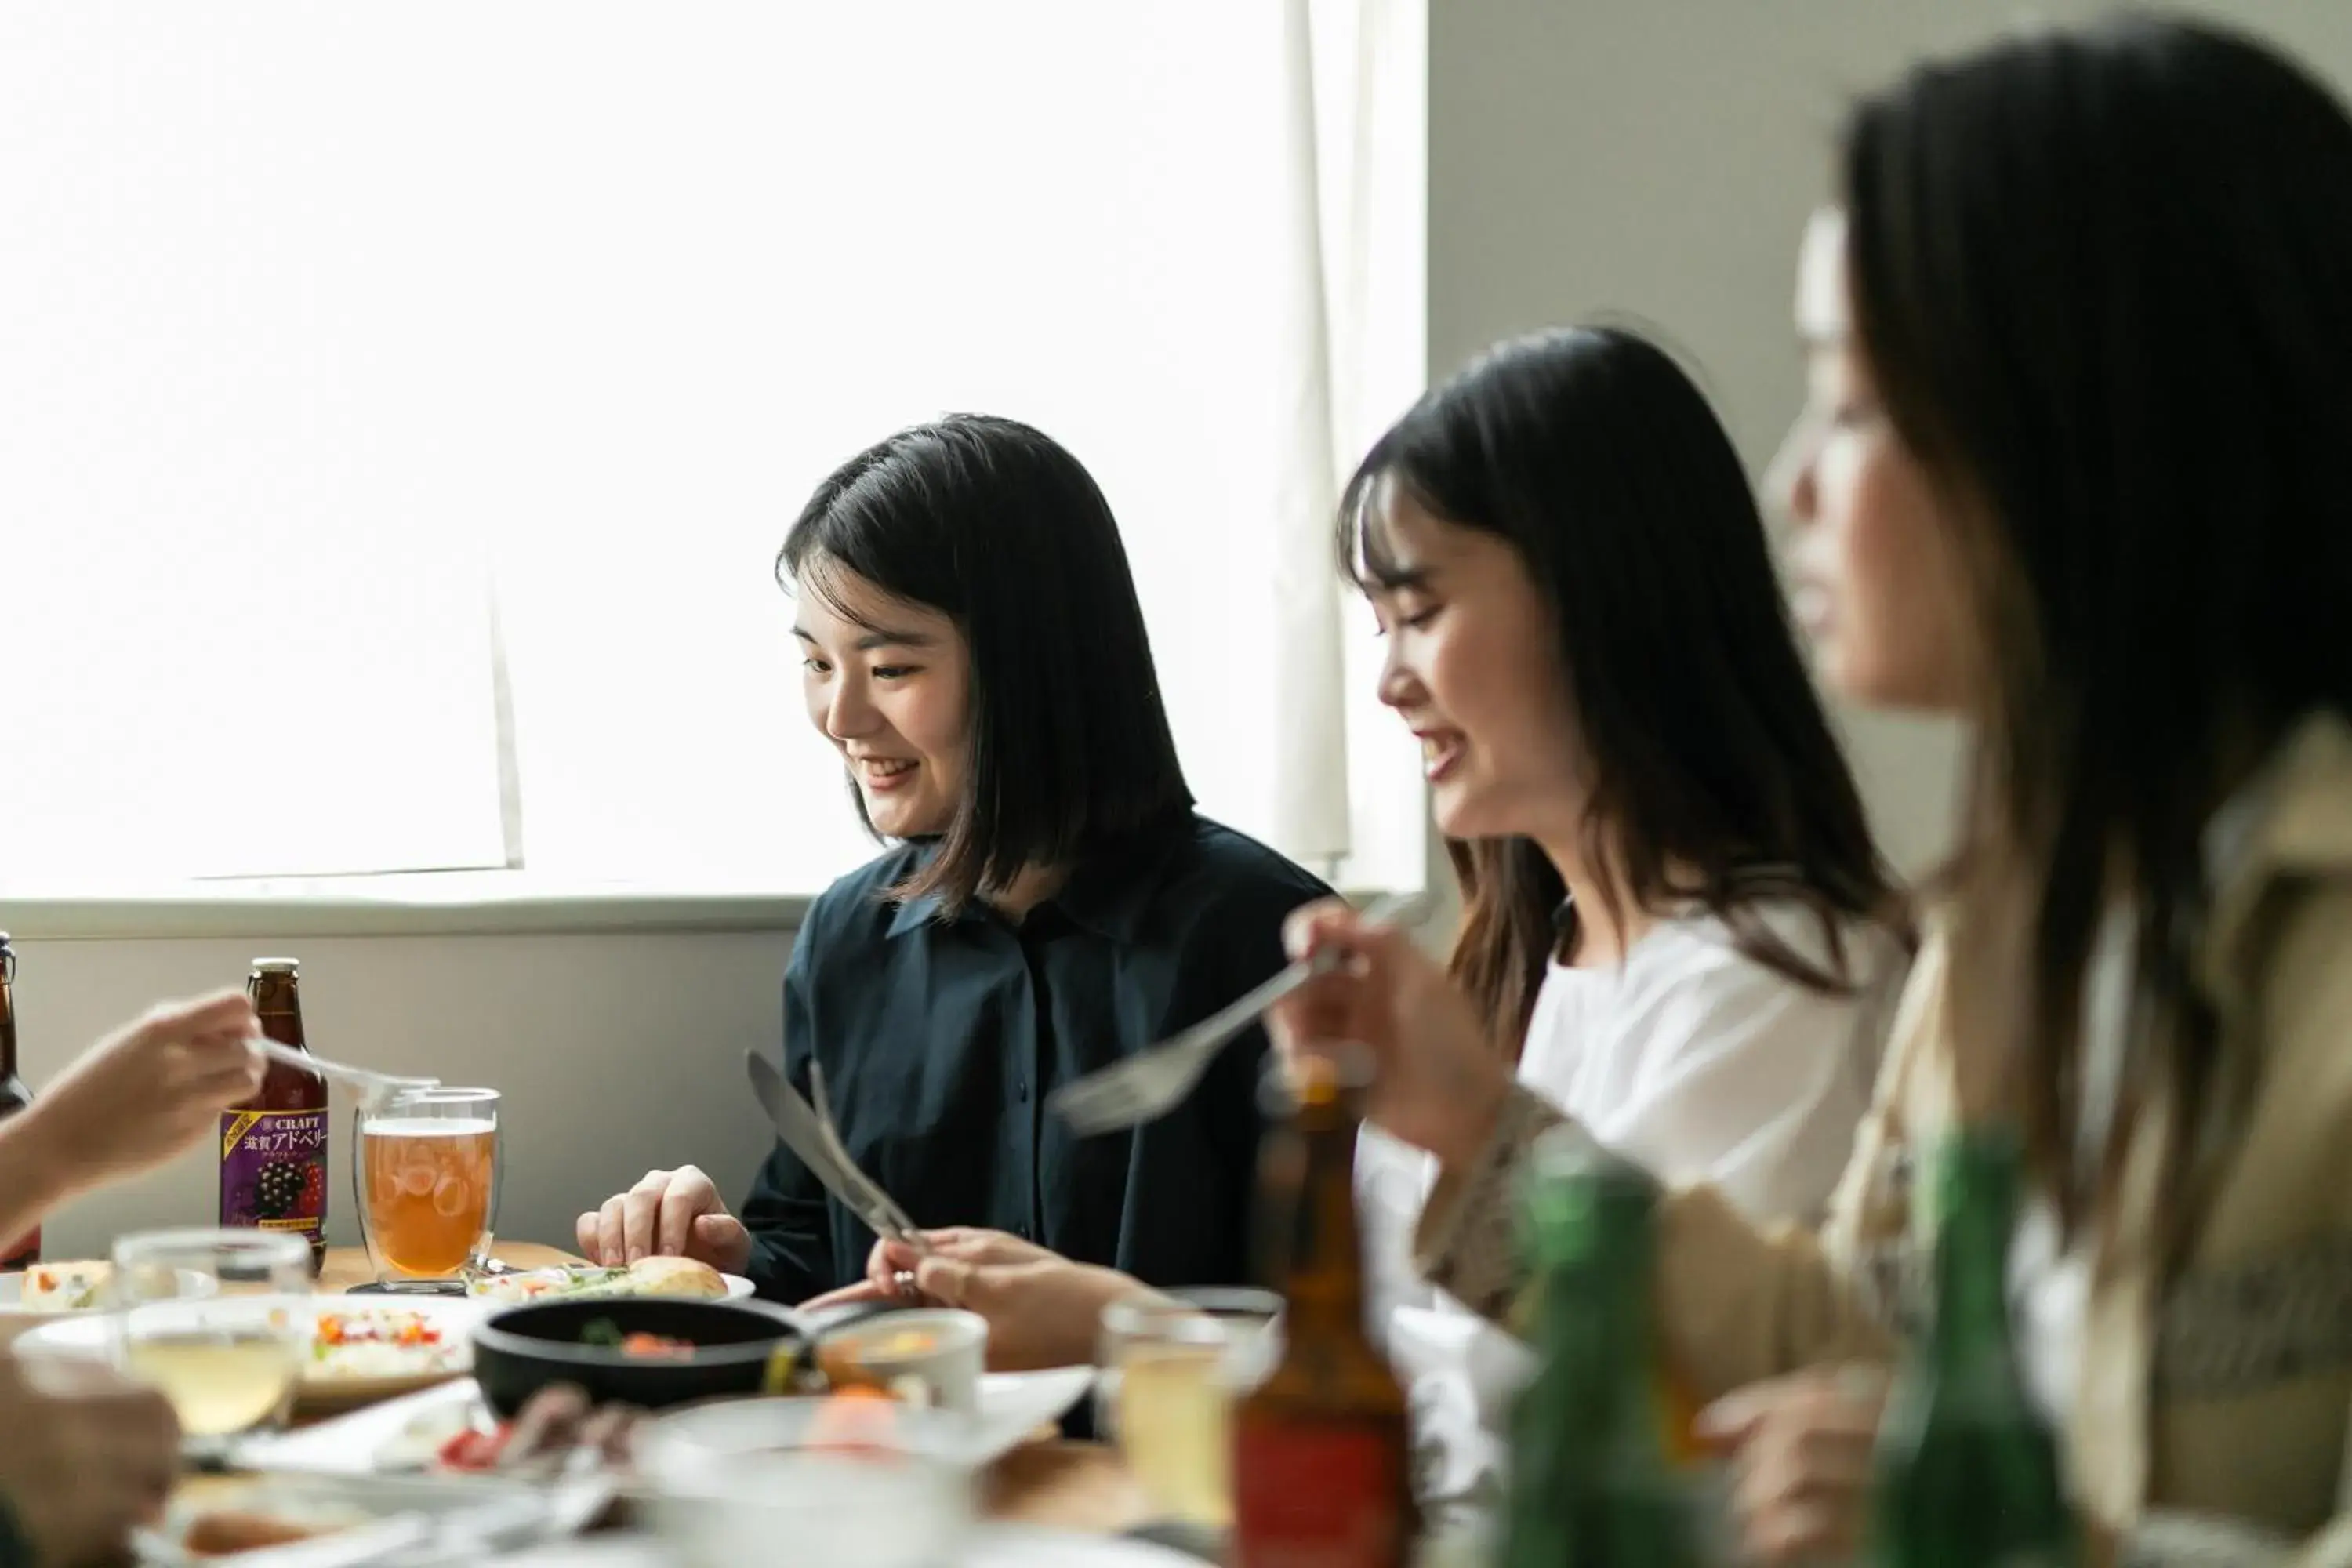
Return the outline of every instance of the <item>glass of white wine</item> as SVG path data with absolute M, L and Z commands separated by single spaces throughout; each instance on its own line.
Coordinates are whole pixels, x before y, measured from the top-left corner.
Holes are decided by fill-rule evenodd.
M 1138 1484 L 1163 1520 L 1220 1531 L 1231 1526 L 1230 1423 L 1233 1402 L 1256 1386 L 1278 1358 L 1279 1297 L 1258 1289 L 1184 1289 L 1115 1302 L 1104 1309 L 1097 1409 L 1097 1435 L 1115 1439 Z
M 303 1307 L 310 1291 L 309 1243 L 301 1234 L 247 1229 L 192 1229 L 133 1234 L 118 1239 L 112 1253 L 118 1309 L 113 1323 L 115 1361 L 128 1374 L 161 1391 L 173 1405 L 184 1433 L 184 1457 L 201 1466 L 223 1463 L 235 1438 L 283 1422 L 314 1327 Z M 203 1276 L 217 1287 L 214 1295 L 184 1298 L 181 1283 L 186 1274 Z

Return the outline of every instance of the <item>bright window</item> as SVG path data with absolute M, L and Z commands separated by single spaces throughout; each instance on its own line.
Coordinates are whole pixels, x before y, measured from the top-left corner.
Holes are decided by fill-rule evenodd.
M 953 409 L 1000 412 L 1040 425 L 1090 465 L 1121 517 L 1187 767 L 1206 810 L 1309 857 L 1349 848 L 1360 878 L 1417 879 L 1419 796 L 1405 744 L 1370 702 L 1361 614 L 1325 616 L 1351 645 L 1299 683 L 1300 605 L 1338 587 L 1296 578 L 1335 472 L 1421 374 L 1419 17 L 1385 0 L 1316 0 L 1316 112 L 1301 121 L 1297 53 L 1275 0 L 1163 6 L 1064 0 L 826 7 L 760 4 L 202 7 L 154 5 L 16 7 L 0 24 L 0 665 L 7 678 L 0 773 L 8 884 L 514 866 L 566 879 L 811 890 L 868 855 L 830 753 L 802 716 L 788 606 L 769 574 L 784 528 L 818 477 L 889 429 Z M 1339 711 L 1345 746 L 1302 763 L 1285 738 Z M 1301 388 L 1325 396 L 1330 440 L 1301 445 Z

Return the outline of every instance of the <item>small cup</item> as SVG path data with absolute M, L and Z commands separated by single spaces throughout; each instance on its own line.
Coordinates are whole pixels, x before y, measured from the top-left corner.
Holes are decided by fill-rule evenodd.
M 793 1560 L 836 1568 L 924 1568 L 962 1559 L 961 1543 L 972 1527 L 976 1493 L 961 1419 L 871 1401 L 823 1398 L 751 1398 L 709 1401 L 648 1422 L 635 1444 L 638 1477 L 643 1486 L 642 1523 L 672 1552 L 680 1568 L 728 1568 L 778 1560 L 778 1542 L 789 1542 Z
M 1097 1410 L 1097 1432 L 1116 1441 L 1139 1483 L 1163 1519 L 1211 1529 L 1225 1529 L 1231 1524 L 1230 1430 L 1232 1404 L 1262 1382 L 1278 1358 L 1281 1298 L 1258 1289 L 1184 1289 L 1112 1302 L 1103 1311 Z
M 110 1317 L 111 1351 L 118 1367 L 164 1394 L 179 1417 L 184 1456 L 199 1465 L 217 1464 L 244 1432 L 277 1427 L 288 1414 L 311 1335 L 311 1321 L 300 1311 L 310 1300 L 310 1248 L 301 1233 L 240 1228 L 139 1233 L 121 1237 L 112 1251 L 115 1310 Z M 215 1294 L 190 1299 L 184 1280 L 191 1272 L 211 1283 Z
M 946 1309 L 920 1309 L 888 1312 L 859 1321 L 820 1337 L 815 1352 L 817 1363 L 835 1387 L 866 1386 L 904 1397 L 919 1389 L 919 1403 L 961 1415 L 976 1415 L 988 1333 L 986 1320 L 972 1312 Z

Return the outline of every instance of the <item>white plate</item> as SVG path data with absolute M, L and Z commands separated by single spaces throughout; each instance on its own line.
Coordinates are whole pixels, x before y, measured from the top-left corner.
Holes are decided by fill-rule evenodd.
M 1057 1422 L 1092 1389 L 1096 1370 L 1089 1365 L 1034 1372 L 983 1374 L 981 1384 L 977 1429 L 972 1439 L 975 1463 L 991 1461 L 1028 1439 L 1041 1428 Z
M 249 1469 L 326 1475 L 365 1475 L 378 1472 L 380 1457 L 414 1425 L 439 1427 L 457 1412 L 471 1407 L 479 1395 L 469 1379 L 447 1384 L 287 1433 L 258 1436 L 239 1446 L 236 1464 Z M 1087 1394 L 1093 1369 L 1079 1367 L 1039 1373 L 989 1374 L 981 1381 L 979 1419 L 970 1441 L 972 1463 L 983 1463 L 1011 1449 L 1039 1428 L 1055 1421 Z M 648 1447 L 653 1430 L 692 1415 L 755 1404 L 751 1399 L 719 1402 L 661 1418 L 648 1427 Z
M 446 1365 L 435 1370 L 394 1376 L 364 1378 L 321 1375 L 316 1363 L 308 1362 L 297 1392 L 296 1407 L 306 1410 L 338 1408 L 375 1402 L 464 1377 L 470 1366 L 470 1331 L 487 1314 L 482 1304 L 458 1298 L 418 1296 L 401 1300 L 316 1296 L 255 1298 L 279 1306 L 299 1316 L 306 1313 L 314 1326 L 318 1315 L 417 1314 L 434 1324 L 457 1352 Z M 112 1353 L 113 1329 L 110 1314 L 81 1313 L 47 1321 L 18 1336 L 14 1348 L 18 1355 L 53 1354 L 107 1357 Z
M 672 1469 L 688 1474 L 730 1455 L 771 1449 L 778 1441 L 777 1406 L 807 1402 L 751 1398 L 714 1401 L 659 1417 L 648 1425 L 637 1448 L 641 1468 L 656 1480 Z M 954 1458 L 977 1467 L 993 1460 L 1055 1421 L 1087 1394 L 1095 1377 L 1091 1366 L 1028 1373 L 985 1374 L 980 1382 L 977 1410 L 956 1444 Z
M 327 1420 L 282 1433 L 257 1435 L 239 1444 L 234 1459 L 238 1469 L 332 1476 L 369 1476 L 385 1469 L 377 1458 L 414 1423 L 432 1421 L 438 1429 L 445 1412 L 453 1431 L 462 1415 L 478 1405 L 478 1391 L 470 1377 L 446 1383 Z
M 721 1277 L 726 1286 L 725 1300 L 740 1300 L 753 1296 L 756 1289 L 754 1282 L 748 1278 L 722 1272 Z M 508 1272 L 514 1274 L 530 1274 L 558 1271 L 554 1269 L 521 1268 L 509 1266 Z M 518 1303 L 500 1303 L 502 1307 Z M 561 1299 L 559 1296 L 546 1299 Z
M 102 1306 L 67 1311 L 27 1308 L 23 1302 L 25 1277 L 21 1272 L 0 1273 L 0 1350 L 37 1326 L 94 1315 L 103 1310 Z M 176 1270 L 180 1294 L 187 1299 L 203 1298 L 217 1292 L 217 1283 L 211 1276 L 192 1270 Z
M 956 1568 L 1211 1568 L 1202 1560 L 1154 1543 L 1118 1537 L 1085 1534 L 1025 1526 L 992 1524 L 973 1531 Z
M 103 1301 L 98 1306 L 78 1310 L 74 1312 L 27 1307 L 22 1302 L 26 1275 L 19 1270 L 0 1275 L 0 1312 L 42 1321 L 48 1321 L 103 1310 Z M 175 1271 L 180 1296 L 191 1299 L 207 1297 L 217 1292 L 217 1282 L 212 1276 L 191 1269 L 179 1269 Z M 101 1287 L 101 1298 L 107 1293 L 107 1287 Z
M 1209 1568 L 1200 1560 L 1154 1544 L 1116 1537 L 1089 1535 L 1026 1526 L 983 1524 L 971 1531 L 951 1568 Z M 606 1534 L 554 1544 L 500 1560 L 509 1568 L 676 1568 L 679 1558 L 660 1542 L 637 1534 Z
M 257 1477 L 225 1490 L 209 1491 L 201 1503 L 175 1502 L 157 1530 L 142 1534 L 139 1559 L 142 1564 L 174 1564 L 215 1560 L 193 1558 L 183 1550 L 188 1530 L 202 1514 L 226 1510 L 260 1513 L 297 1521 L 348 1524 L 306 1542 L 236 1554 L 235 1562 L 258 1568 L 322 1568 L 373 1557 L 397 1540 L 429 1536 L 436 1524 L 463 1514 L 468 1523 L 491 1530 L 498 1542 L 543 1542 L 577 1533 L 610 1495 L 602 1489 L 559 1493 L 493 1479 Z

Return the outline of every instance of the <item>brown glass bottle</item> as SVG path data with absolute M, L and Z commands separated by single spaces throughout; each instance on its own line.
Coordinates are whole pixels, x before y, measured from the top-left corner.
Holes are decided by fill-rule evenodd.
M 249 1226 L 303 1234 L 310 1243 L 314 1270 L 324 1261 L 329 1105 L 326 1081 L 319 1076 L 273 1060 L 256 1096 L 222 1114 L 219 1220 L 224 1226 Z M 265 1036 L 294 1048 L 308 1051 L 299 996 L 299 964 L 292 959 L 257 959 L 248 975 L 247 989 Z
M 7 934 L 0 931 L 0 1121 L 30 1108 L 33 1097 L 20 1077 L 14 992 L 16 957 Z M 41 1230 L 37 1226 L 27 1236 L 11 1240 L 0 1252 L 0 1271 L 21 1269 L 40 1260 Z
M 1305 1065 L 1289 1123 L 1269 1134 L 1261 1181 L 1261 1223 L 1268 1224 L 1269 1260 L 1286 1301 L 1283 1357 L 1270 1376 L 1235 1409 L 1234 1429 L 1234 1568 L 1397 1568 L 1408 1560 L 1415 1527 L 1409 1471 L 1408 1405 L 1404 1388 L 1368 1333 L 1353 1178 L 1359 1096 L 1332 1064 L 1318 1059 Z

